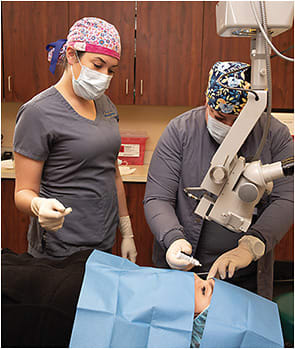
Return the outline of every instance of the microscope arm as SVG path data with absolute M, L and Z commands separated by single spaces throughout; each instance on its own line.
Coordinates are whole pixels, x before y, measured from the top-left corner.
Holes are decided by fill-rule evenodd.
M 241 2 L 229 1 L 219 1 L 216 7 L 217 31 L 220 36 L 246 36 L 251 37 L 251 84 L 254 94 L 248 91 L 248 101 L 213 157 L 208 171 L 202 182 L 200 187 L 196 188 L 189 187 L 184 189 L 185 193 L 190 197 L 199 200 L 195 213 L 203 218 L 214 221 L 235 232 L 246 232 L 251 224 L 254 208 L 260 200 L 265 191 L 270 193 L 273 185 L 272 180 L 293 174 L 294 167 L 293 159 L 289 159 L 269 165 L 262 165 L 259 160 L 251 163 L 246 163 L 245 158 L 237 156 L 238 152 L 265 109 L 268 101 L 268 109 L 271 108 L 271 97 L 267 94 L 271 87 L 267 58 L 269 54 L 269 50 L 265 43 L 265 39 L 261 32 L 253 15 L 253 8 L 248 1 Z M 263 1 L 254 5 L 260 7 L 260 14 L 265 28 L 267 14 L 267 29 L 273 31 L 269 34 L 278 35 L 292 26 L 294 5 L 285 3 L 283 7 L 279 2 L 272 2 L 265 6 Z M 189 191 L 196 191 L 207 191 L 200 199 Z M 265 133 L 269 130 L 266 126 Z
M 236 164 L 237 158 L 237 153 L 243 144 L 263 112 L 266 106 L 267 100 L 267 92 L 263 90 L 259 91 L 255 91 L 259 99 L 255 101 L 255 96 L 251 93 L 249 93 L 248 101 L 237 119 L 216 152 L 211 161 L 211 165 L 201 184 L 201 188 L 216 195 L 219 195 L 226 181 Z
M 260 200 L 265 191 L 271 193 L 273 185 L 273 180 L 289 175 L 293 174 L 294 166 L 293 159 L 288 159 L 271 164 L 262 165 L 260 161 L 254 161 L 250 163 L 246 163 L 245 158 L 237 156 L 238 151 L 253 128 L 263 112 L 266 104 L 267 92 L 257 90 L 258 101 L 253 94 L 249 94 L 248 101 L 244 108 L 215 154 L 212 159 L 210 167 L 199 188 L 186 188 L 185 191 L 189 196 L 195 198 L 187 190 L 205 190 L 207 193 L 202 196 L 194 212 L 203 218 L 216 222 L 235 232 L 246 232 L 251 224 L 253 212 L 255 207 Z

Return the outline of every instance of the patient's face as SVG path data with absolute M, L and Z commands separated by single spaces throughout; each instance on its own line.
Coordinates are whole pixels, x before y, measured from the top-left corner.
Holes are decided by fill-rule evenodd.
M 215 281 L 212 279 L 208 280 L 204 280 L 202 279 L 194 273 L 195 281 L 195 311 L 194 309 L 195 315 L 196 315 L 200 313 L 210 304 L 214 287 L 214 285 Z

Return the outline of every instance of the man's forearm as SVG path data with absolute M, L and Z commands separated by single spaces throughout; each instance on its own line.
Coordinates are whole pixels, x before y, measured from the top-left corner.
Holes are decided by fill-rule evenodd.
M 266 248 L 265 254 L 266 253 L 273 249 L 275 246 L 283 237 L 287 232 L 294 221 L 294 207 L 293 202 L 285 200 L 276 200 L 264 210 L 264 211 L 253 226 L 249 229 L 247 233 L 251 234 L 253 231 L 253 236 L 258 236 L 254 233 L 257 232 L 261 234 L 265 240 Z
M 170 202 L 164 200 L 154 199 L 149 200 L 145 200 L 144 204 L 144 208 L 146 219 L 152 232 L 163 247 L 168 248 L 171 243 L 177 239 L 184 239 L 183 228 L 178 219 L 176 215 L 175 210 L 173 206 Z

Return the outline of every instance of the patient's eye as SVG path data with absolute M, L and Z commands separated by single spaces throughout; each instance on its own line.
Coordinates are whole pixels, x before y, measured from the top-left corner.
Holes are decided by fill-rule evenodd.
M 201 290 L 203 295 L 205 296 L 205 293 L 206 289 L 204 285 Z

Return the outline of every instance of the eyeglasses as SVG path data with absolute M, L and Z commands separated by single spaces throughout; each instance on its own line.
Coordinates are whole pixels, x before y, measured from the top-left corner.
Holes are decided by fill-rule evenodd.
M 210 107 L 209 106 L 210 114 L 210 115 L 216 119 L 217 120 L 226 124 L 230 126 L 234 123 L 238 116 L 234 114 L 227 114 L 219 112 Z

